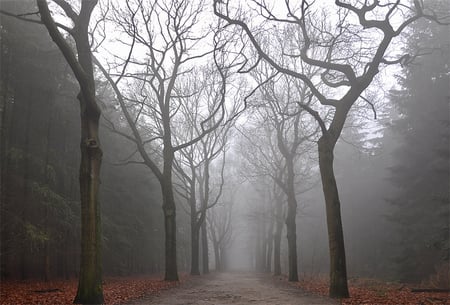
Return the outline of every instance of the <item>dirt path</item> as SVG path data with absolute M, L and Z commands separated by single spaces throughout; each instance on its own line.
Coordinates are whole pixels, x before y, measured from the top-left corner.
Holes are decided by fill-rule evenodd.
M 276 279 L 268 275 L 245 273 L 222 273 L 190 278 L 188 282 L 183 284 L 179 287 L 165 291 L 159 296 L 155 297 L 151 297 L 135 302 L 129 305 L 147 305 L 151 304 L 170 305 L 185 305 L 189 304 L 196 305 L 217 305 L 228 304 L 245 305 L 250 304 L 261 305 L 286 305 L 290 304 L 294 305 L 333 304 L 340 304 L 337 302 L 327 298 L 323 298 L 311 295 Z

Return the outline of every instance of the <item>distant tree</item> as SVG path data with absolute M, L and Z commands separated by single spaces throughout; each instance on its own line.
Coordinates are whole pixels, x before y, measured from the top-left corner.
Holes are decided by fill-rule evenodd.
M 389 219 L 396 225 L 398 241 L 398 254 L 395 258 L 397 275 L 401 280 L 418 282 L 427 278 L 441 265 L 449 259 L 449 215 L 450 195 L 449 191 L 450 171 L 450 156 L 449 129 L 450 125 L 449 104 L 450 64 L 450 50 L 449 27 L 438 26 L 428 20 L 422 20 L 413 26 L 408 39 L 407 48 L 419 54 L 427 55 L 416 58 L 412 64 L 405 67 L 398 77 L 400 88 L 392 91 L 392 99 L 399 116 L 392 124 L 391 129 L 400 139 L 400 145 L 393 153 L 394 163 L 390 179 L 396 188 L 395 194 L 388 199 L 392 209 Z M 443 11 L 449 7 L 445 1 L 437 1 Z
M 308 141 L 313 139 L 318 131 L 308 120 L 310 116 L 302 109 L 298 110 L 298 103 L 309 104 L 308 97 L 308 88 L 299 84 L 293 79 L 283 75 L 270 80 L 270 75 L 274 75 L 271 67 L 263 67 L 259 69 L 253 69 L 252 74 L 259 85 L 267 79 L 257 92 L 257 96 L 260 101 L 256 106 L 255 113 L 266 132 L 263 136 L 267 137 L 265 145 L 258 145 L 257 141 L 252 139 L 250 133 L 245 137 L 253 146 L 257 146 L 261 156 L 269 163 L 271 168 L 267 172 L 285 194 L 287 199 L 287 207 L 286 222 L 288 245 L 289 281 L 298 281 L 297 235 L 296 224 L 297 208 L 298 204 L 296 194 L 298 187 L 295 177 L 304 173 L 295 172 L 299 170 L 308 171 L 295 166 L 301 155 L 305 156 L 311 145 Z M 254 152 L 246 158 L 252 163 L 256 162 Z
M 274 131 L 267 125 L 265 120 L 257 121 L 250 124 L 255 126 L 238 127 L 241 136 L 238 144 L 238 152 L 242 159 L 242 165 L 239 170 L 239 174 L 245 179 L 250 181 L 251 184 L 264 200 L 262 201 L 270 206 L 268 211 L 263 211 L 263 207 L 258 206 L 252 207 L 251 215 L 248 215 L 251 221 L 256 223 L 257 225 L 269 221 L 269 227 L 273 225 L 272 230 L 268 230 L 267 235 L 257 228 L 258 234 L 255 234 L 255 239 L 266 239 L 270 245 L 273 233 L 273 258 L 274 272 L 277 276 L 281 274 L 281 242 L 283 227 L 285 220 L 285 201 L 284 193 L 275 180 L 281 180 L 285 173 L 285 167 L 283 159 L 274 142 Z M 269 264 L 267 261 L 270 255 L 268 249 L 261 250 L 263 246 L 257 246 L 258 250 L 255 255 L 265 254 L 262 258 L 258 258 L 257 270 L 261 271 L 269 269 Z M 265 260 L 266 267 L 263 266 Z
M 199 179 L 200 206 L 201 206 L 202 213 L 207 213 L 207 210 L 217 205 L 223 194 L 224 178 L 224 171 L 226 164 L 226 149 L 225 147 L 227 139 L 223 139 L 224 146 L 217 152 L 222 152 L 222 155 L 220 169 L 220 181 L 216 187 L 214 197 L 212 196 L 214 187 L 212 186 L 211 167 L 211 161 L 207 157 L 200 168 Z M 205 274 L 209 273 L 209 254 L 207 222 L 207 215 L 202 215 L 203 219 L 200 225 L 202 250 L 202 269 Z M 204 150 L 204 154 L 207 156 L 209 149 L 214 148 L 214 145 Z M 203 141 L 202 141 L 202 146 L 208 143 Z
M 188 202 L 191 221 L 191 275 L 200 275 L 199 262 L 200 230 L 207 217 L 207 210 L 217 204 L 222 194 L 222 190 L 224 182 L 223 171 L 225 164 L 225 148 L 231 124 L 227 124 L 218 128 L 214 131 L 208 134 L 195 144 L 180 150 L 179 157 L 174 164 L 175 171 L 180 181 L 177 188 L 177 192 Z M 185 108 L 179 111 L 184 113 L 185 117 L 184 130 L 188 139 L 199 132 L 198 126 L 195 126 L 196 116 L 200 115 L 200 110 L 191 103 L 185 106 L 194 106 Z M 211 197 L 211 184 L 210 171 L 211 164 L 223 151 L 222 168 L 220 171 L 221 181 L 215 196 Z M 209 96 L 216 94 L 212 85 L 207 91 Z M 211 79 L 212 75 L 208 73 L 204 75 Z M 196 106 L 203 106 L 200 103 Z
M 305 142 L 314 138 L 317 130 L 310 130 L 310 125 L 304 118 L 305 111 L 296 111 L 296 106 L 298 102 L 307 104 L 308 92 L 305 86 L 298 88 L 292 80 L 286 79 L 281 87 L 277 89 L 275 84 L 271 82 L 261 87 L 263 103 L 267 100 L 267 121 L 275 129 L 276 145 L 281 154 L 285 168 L 285 172 L 281 180 L 274 176 L 275 181 L 285 193 L 287 198 L 287 209 L 286 224 L 288 244 L 289 281 L 298 281 L 296 224 L 297 208 L 298 204 L 297 200 L 296 191 L 297 187 L 295 179 L 296 175 L 295 161 L 303 154 L 307 151 L 308 144 L 305 150 Z
M 350 109 L 360 100 L 374 106 L 371 102 L 362 95 L 382 67 L 397 64 L 407 64 L 414 55 L 406 54 L 398 57 L 388 49 L 411 23 L 421 18 L 441 22 L 438 17 L 419 1 L 414 1 L 410 4 L 404 4 L 399 1 L 335 1 L 335 6 L 320 7 L 317 3 L 303 1 L 297 4 L 286 1 L 284 7 L 285 15 L 281 17 L 281 6 L 275 11 L 267 1 L 249 1 L 249 5 L 254 8 L 255 16 L 250 16 L 240 5 L 232 5 L 232 1 L 224 1 L 214 0 L 214 12 L 218 17 L 243 30 L 247 36 L 249 44 L 257 50 L 259 56 L 253 60 L 248 59 L 243 63 L 252 68 L 262 60 L 268 63 L 281 73 L 291 76 L 304 82 L 319 105 L 299 103 L 299 107 L 309 112 L 316 120 L 323 134 L 318 141 L 319 163 L 326 209 L 330 256 L 330 297 L 337 298 L 348 297 L 347 272 L 339 196 L 333 166 L 335 144 L 339 138 Z M 286 48 L 275 49 L 266 47 L 261 41 L 261 30 L 266 29 L 265 34 L 279 31 L 286 28 L 294 33 L 289 44 L 285 44 Z M 319 85 L 316 79 L 309 77 L 283 59 L 297 59 L 305 64 L 319 69 L 320 79 L 324 85 Z M 329 122 L 323 118 L 318 110 L 330 107 L 334 110 Z M 258 17 L 264 21 L 255 28 Z M 324 93 L 323 86 L 330 88 Z M 330 15 L 337 16 L 331 19 Z
M 212 209 L 208 211 L 208 216 L 207 221 L 209 229 L 210 238 L 212 242 L 214 251 L 215 269 L 217 271 L 221 271 L 226 270 L 227 266 L 227 250 L 230 246 L 233 237 L 232 222 L 232 210 L 233 202 L 225 202 L 227 203 L 222 203 L 216 206 Z

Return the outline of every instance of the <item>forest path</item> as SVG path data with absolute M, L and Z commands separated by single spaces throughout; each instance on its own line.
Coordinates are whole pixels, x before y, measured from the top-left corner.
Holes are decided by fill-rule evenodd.
M 311 295 L 292 286 L 269 275 L 264 274 L 246 273 L 237 272 L 233 273 L 216 273 L 205 276 L 193 277 L 179 287 L 163 291 L 160 296 L 153 296 L 133 302 L 129 305 L 148 305 L 152 304 L 169 305 L 186 305 L 190 304 L 194 305 L 219 305 L 226 304 L 245 305 L 250 304 L 261 305 L 289 305 L 340 304 L 336 301 L 331 299 Z

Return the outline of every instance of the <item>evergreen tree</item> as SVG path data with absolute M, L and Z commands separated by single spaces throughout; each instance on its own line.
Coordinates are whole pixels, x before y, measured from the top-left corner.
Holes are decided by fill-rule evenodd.
M 399 134 L 402 140 L 393 156 L 395 165 L 391 169 L 391 180 L 397 191 L 389 200 L 392 206 L 392 212 L 390 219 L 398 225 L 398 254 L 395 259 L 398 275 L 402 281 L 418 281 L 430 275 L 443 260 L 448 260 L 449 242 L 449 163 L 450 159 L 449 126 L 450 40 L 448 27 L 439 26 L 427 20 L 421 20 L 414 27 L 408 41 L 408 49 L 417 54 L 425 54 L 416 58 L 412 64 L 404 67 L 402 75 L 398 77 L 401 89 L 392 92 L 392 98 L 399 113 L 399 118 L 393 122 L 393 130 Z

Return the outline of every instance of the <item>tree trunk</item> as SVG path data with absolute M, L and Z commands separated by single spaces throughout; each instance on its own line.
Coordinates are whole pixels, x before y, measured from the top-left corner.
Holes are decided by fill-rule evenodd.
M 262 214 L 260 233 L 261 232 L 260 238 L 261 242 L 261 248 L 259 249 L 259 253 L 261 253 L 260 269 L 261 273 L 266 271 L 266 267 L 268 242 L 268 238 L 266 234 L 267 233 L 266 226 L 266 212 Z
M 328 232 L 330 256 L 330 288 L 329 295 L 333 298 L 344 298 L 349 297 L 347 282 L 346 263 L 343 231 L 342 224 L 338 191 L 333 169 L 334 153 L 333 154 L 334 144 L 329 136 L 323 135 L 318 142 L 319 156 L 319 164 L 323 189 L 325 198 Z
M 216 241 L 214 241 L 213 244 L 215 260 L 215 270 L 218 271 L 222 271 L 221 255 L 220 254 L 219 243 Z
M 286 158 L 288 175 L 287 180 L 287 186 L 288 190 L 287 197 L 288 208 L 286 220 L 287 237 L 288 245 L 288 277 L 289 281 L 298 281 L 297 253 L 296 232 L 296 222 L 297 202 L 295 197 L 294 174 L 294 167 L 292 158 Z
M 162 185 L 163 203 L 163 207 L 165 226 L 165 281 L 178 281 L 176 242 L 176 209 L 173 191 L 172 177 L 173 153 L 169 138 L 166 142 L 165 140 L 163 155 L 164 153 L 164 165 Z
M 202 225 L 201 226 L 202 248 L 202 267 L 204 275 L 209 273 L 209 262 L 208 243 L 207 234 L 206 221 L 203 221 Z
M 200 243 L 199 245 L 200 231 L 200 226 L 197 220 L 196 195 L 196 187 L 195 168 L 192 169 L 193 176 L 192 180 L 190 184 L 190 197 L 189 202 L 190 206 L 191 236 L 191 275 L 200 275 L 199 260 L 199 255 L 200 255 L 199 251 Z
M 220 267 L 220 271 L 225 271 L 228 267 L 227 257 L 226 248 L 225 250 L 226 246 L 225 245 L 221 246 L 219 244 L 219 257 Z
M 79 282 L 77 294 L 74 303 L 79 304 L 102 304 L 104 300 L 103 297 L 102 284 L 101 223 L 101 211 L 98 196 L 100 181 L 100 172 L 102 157 L 102 151 L 100 147 L 99 136 L 99 124 L 100 112 L 93 112 L 91 108 L 86 106 L 87 102 L 95 104 L 95 96 L 91 97 L 94 101 L 86 101 L 81 92 L 78 96 L 81 109 L 81 140 L 80 144 L 81 154 L 81 161 L 79 173 L 79 177 L 81 201 L 81 254 Z
M 281 200 L 280 202 L 277 202 L 276 215 L 276 227 L 274 237 L 274 275 L 281 275 L 281 238 L 283 227 L 283 220 L 282 222 L 283 216 L 283 208 Z
M 199 239 L 200 231 L 196 221 L 195 212 L 193 217 L 191 213 L 191 271 L 190 275 L 200 275 L 199 262 L 199 246 L 200 248 Z
M 286 219 L 287 236 L 288 246 L 288 277 L 289 281 L 298 281 L 297 257 L 296 231 L 295 214 L 295 209 L 292 203 L 288 203 L 288 211 Z
M 273 233 L 275 220 L 273 213 L 271 213 L 271 218 L 268 231 L 267 238 L 267 249 L 266 262 L 265 271 L 269 273 L 271 272 L 272 268 L 272 255 L 273 249 L 274 235 L 274 231 Z
M 40 16 L 52 39 L 56 43 L 75 75 L 80 87 L 78 98 L 80 102 L 81 126 L 81 140 L 80 144 L 81 160 L 79 174 L 81 210 L 81 251 L 80 272 L 78 288 L 74 303 L 80 304 L 102 304 L 104 299 L 102 287 L 101 224 L 100 203 L 98 199 L 102 153 L 99 140 L 99 122 L 101 111 L 96 102 L 95 83 L 89 32 L 89 23 L 92 11 L 97 4 L 97 0 L 81 1 L 81 7 L 77 19 L 73 18 L 74 24 L 72 35 L 75 41 L 77 54 L 74 53 L 71 47 L 60 33 L 53 19 L 46 0 L 37 0 Z

